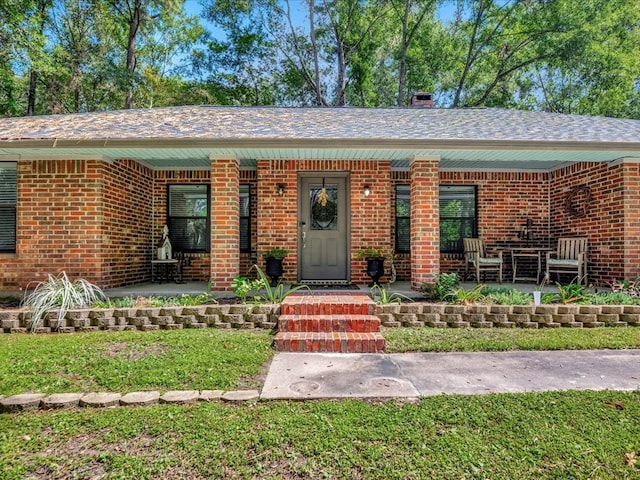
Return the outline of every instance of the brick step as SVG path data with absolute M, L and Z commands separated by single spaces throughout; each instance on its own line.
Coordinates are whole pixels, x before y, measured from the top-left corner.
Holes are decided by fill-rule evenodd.
M 375 312 L 375 303 L 369 296 L 364 293 L 352 293 L 348 294 L 304 295 L 290 295 L 284 301 L 281 307 L 281 314 L 288 315 L 373 315 Z
M 280 352 L 326 352 L 349 353 L 380 353 L 384 351 L 385 343 L 384 337 L 378 332 L 364 333 L 332 332 L 278 332 L 274 338 L 274 345 L 276 350 Z
M 286 314 L 280 316 L 278 320 L 278 330 L 281 332 L 353 332 L 364 333 L 379 332 L 380 320 L 376 315 L 341 315 L 337 314 L 327 315 L 290 315 Z

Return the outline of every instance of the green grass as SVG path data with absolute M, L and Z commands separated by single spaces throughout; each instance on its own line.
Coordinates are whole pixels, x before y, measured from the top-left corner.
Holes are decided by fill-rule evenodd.
M 0 414 L 0 478 L 8 480 L 30 478 L 166 479 L 183 478 L 265 479 L 321 478 L 400 479 L 578 479 L 611 480 L 640 478 L 640 392 L 570 391 L 558 392 L 466 396 L 445 395 L 422 398 L 419 402 L 346 400 L 294 402 L 277 401 L 238 405 L 201 402 L 187 406 L 160 405 L 109 409 L 80 409 Z M 7 395 L 26 391 L 51 392 L 105 390 L 122 392 L 155 389 L 228 389 L 246 386 L 248 378 L 259 373 L 272 354 L 269 333 L 205 330 L 148 332 L 102 332 L 62 335 L 0 335 L 0 393 Z M 640 329 L 626 328 L 530 330 L 401 328 L 384 330 L 390 352 L 418 350 L 427 351 L 640 347 Z
M 53 393 L 95 391 L 109 391 L 124 392 L 141 390 L 202 389 L 232 389 L 247 385 L 247 379 L 257 374 L 265 363 L 274 353 L 271 347 L 272 336 L 266 332 L 223 331 L 212 329 L 188 329 L 179 331 L 135 332 L 98 332 L 57 335 L 0 335 L 0 394 L 8 395 L 27 392 Z M 529 330 L 523 329 L 444 329 L 422 328 L 383 328 L 388 353 L 419 351 L 483 351 L 640 348 L 640 328 L 554 329 Z
M 555 329 L 453 329 L 413 328 L 385 328 L 383 333 L 387 342 L 386 352 L 395 353 L 418 351 L 430 352 L 471 351 L 545 350 L 607 349 L 640 348 L 640 328 L 610 328 L 576 329 L 567 328 Z
M 180 331 L 136 332 L 109 332 L 79 333 L 64 335 L 0 335 L 0 394 L 9 395 L 28 391 L 44 393 L 99 391 L 127 392 L 140 390 L 203 389 L 236 389 L 246 378 L 258 373 L 261 367 L 273 354 L 271 347 L 272 336 L 265 332 L 225 332 L 213 329 L 189 329 Z
M 205 402 L 186 407 L 160 406 L 119 409 L 60 411 L 0 416 L 0 470 L 3 479 L 44 478 L 168 479 L 173 478 L 278 479 L 306 478 L 417 479 L 639 479 L 640 467 L 627 459 L 640 453 L 640 393 L 623 392 L 557 392 L 553 393 L 468 396 L 438 396 L 421 399 L 420 403 L 344 401 L 266 402 L 247 407 Z M 607 405 L 612 402 L 621 402 L 622 411 Z

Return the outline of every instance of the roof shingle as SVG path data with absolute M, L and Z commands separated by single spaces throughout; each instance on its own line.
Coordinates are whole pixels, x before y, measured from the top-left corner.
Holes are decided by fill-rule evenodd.
M 404 140 L 440 140 L 605 142 L 640 143 L 640 120 L 620 119 L 488 108 L 461 109 L 409 108 L 293 108 L 259 107 L 184 106 L 34 117 L 8 118 L 0 120 L 0 141 L 41 140 L 67 140 L 122 139 L 133 140 L 156 139 L 311 139 L 362 140 L 373 139 Z

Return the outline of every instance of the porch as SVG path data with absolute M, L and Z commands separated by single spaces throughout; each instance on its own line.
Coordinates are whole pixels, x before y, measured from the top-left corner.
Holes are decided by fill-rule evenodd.
M 54 119 L 5 119 L 2 168 L 9 195 L 6 240 L 0 256 L 0 289 L 17 291 L 51 273 L 65 272 L 122 294 L 157 291 L 158 286 L 134 287 L 118 292 L 118 287 L 152 279 L 152 266 L 165 224 L 169 228 L 173 251 L 188 254 L 189 265 L 184 280 L 210 283 L 212 289 L 225 291 L 237 275 L 245 275 L 267 250 L 277 248 L 289 251 L 282 278 L 284 282 L 338 281 L 365 284 L 368 280 L 357 252 L 371 247 L 396 255 L 397 277 L 417 288 L 440 272 L 463 272 L 461 238 L 481 237 L 488 247 L 501 248 L 507 242 L 542 242 L 541 248 L 562 237 L 588 237 L 588 283 L 605 286 L 615 279 L 634 279 L 639 276 L 640 230 L 635 207 L 640 199 L 640 121 L 492 109 L 317 109 L 206 107 L 195 106 L 58 116 Z M 203 283 L 169 287 L 171 292 L 205 290 Z M 398 283 L 391 287 L 408 296 L 414 292 Z

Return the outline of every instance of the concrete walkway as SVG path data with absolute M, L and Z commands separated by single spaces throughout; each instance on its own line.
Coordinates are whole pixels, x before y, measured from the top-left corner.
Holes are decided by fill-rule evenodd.
M 620 350 L 515 352 L 372 354 L 307 353 L 279 353 L 273 358 L 261 393 L 256 390 L 225 391 L 219 390 L 156 392 L 133 392 L 124 394 L 109 392 L 45 394 L 29 393 L 0 398 L 0 412 L 14 412 L 44 408 L 136 406 L 163 403 L 185 404 L 200 401 L 250 402 L 258 400 L 295 400 L 343 398 L 415 398 L 443 394 L 475 394 L 533 392 L 560 390 L 614 390 L 631 391 L 640 389 L 640 349 Z
M 524 351 L 512 352 L 376 354 L 302 353 L 281 353 L 274 356 L 261 393 L 261 399 L 291 399 L 417 397 L 444 394 L 476 394 L 562 390 L 635 390 L 640 388 L 640 350 L 598 350 L 594 351 Z

